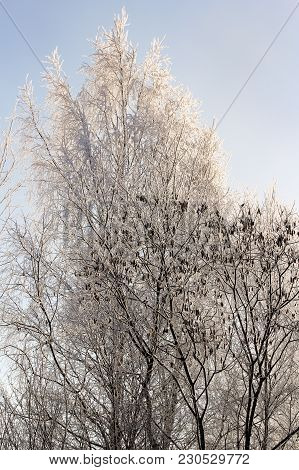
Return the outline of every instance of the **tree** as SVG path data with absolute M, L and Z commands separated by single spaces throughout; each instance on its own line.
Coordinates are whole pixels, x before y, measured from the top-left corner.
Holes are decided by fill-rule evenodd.
M 299 295 L 298 272 L 298 218 L 291 211 L 277 203 L 274 199 L 269 199 L 263 207 L 253 206 L 248 203 L 243 203 L 236 215 L 229 221 L 218 220 L 218 244 L 221 248 L 214 257 L 215 263 L 216 280 L 221 286 L 221 295 L 232 333 L 231 354 L 235 360 L 233 371 L 234 379 L 238 378 L 238 386 L 234 388 L 234 407 L 238 420 L 237 449 L 244 440 L 244 449 L 250 449 L 254 439 L 253 447 L 265 449 L 274 446 L 285 431 L 282 424 L 282 403 L 277 401 L 278 396 L 283 401 L 293 400 L 299 390 L 295 372 L 298 366 L 296 354 L 298 334 L 297 304 Z M 296 412 L 290 423 L 291 428 L 298 426 Z

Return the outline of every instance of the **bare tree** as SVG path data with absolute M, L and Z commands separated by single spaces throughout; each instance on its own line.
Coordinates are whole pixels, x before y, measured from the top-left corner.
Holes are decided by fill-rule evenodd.
M 221 248 L 218 252 L 216 265 L 217 281 L 221 286 L 223 300 L 233 335 L 231 343 L 231 353 L 236 362 L 233 371 L 238 387 L 233 391 L 240 394 L 238 401 L 234 395 L 238 431 L 236 445 L 239 449 L 243 442 L 245 450 L 253 447 L 268 448 L 274 446 L 282 432 L 277 425 L 280 421 L 281 408 L 277 404 L 277 396 L 284 397 L 297 393 L 298 383 L 292 371 L 296 369 L 296 352 L 298 337 L 297 303 L 299 294 L 298 273 L 298 217 L 289 210 L 281 206 L 275 200 L 269 199 L 262 208 L 245 203 L 241 206 L 238 214 L 229 221 L 219 220 L 219 233 L 218 240 Z M 288 369 L 288 375 L 283 377 Z

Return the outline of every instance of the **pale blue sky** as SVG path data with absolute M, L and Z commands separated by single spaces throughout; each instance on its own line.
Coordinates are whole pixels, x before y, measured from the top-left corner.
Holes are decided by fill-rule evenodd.
M 172 71 L 178 82 L 187 86 L 202 105 L 202 119 L 207 124 L 211 124 L 214 117 L 219 119 L 296 3 L 296 0 L 187 0 L 183 1 L 157 0 L 46 0 L 2 0 L 38 55 L 42 59 L 57 46 L 64 59 L 65 70 L 74 84 L 79 82 L 77 71 L 84 56 L 89 55 L 90 47 L 86 39 L 94 37 L 99 26 L 110 28 L 115 13 L 125 6 L 129 15 L 130 37 L 133 42 L 138 44 L 142 55 L 153 38 L 166 36 L 167 52 L 172 61 Z M 280 198 L 287 202 L 295 201 L 298 208 L 299 192 L 298 176 L 299 170 L 299 8 L 236 103 L 219 128 L 218 133 L 229 156 L 229 183 L 232 188 L 240 190 L 248 189 L 254 191 L 261 197 L 275 181 Z M 41 68 L 5 14 L 0 9 L 0 58 L 1 62 L 0 111 L 0 127 L 4 126 L 4 119 L 13 108 L 18 89 L 24 82 L 27 73 L 33 81 L 37 95 L 41 96 L 39 92 Z

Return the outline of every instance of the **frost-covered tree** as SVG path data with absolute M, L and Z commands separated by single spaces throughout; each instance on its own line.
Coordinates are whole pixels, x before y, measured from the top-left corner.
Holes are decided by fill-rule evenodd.
M 110 447 L 131 446 L 159 447 L 165 440 L 170 446 L 175 407 L 181 399 L 196 417 L 197 427 L 201 426 L 197 403 L 190 404 L 182 389 L 192 387 L 187 367 L 181 383 L 168 369 L 171 365 L 169 349 L 174 349 L 174 354 L 183 354 L 182 348 L 186 338 L 179 338 L 189 295 L 195 296 L 195 280 L 202 266 L 197 266 L 197 255 L 200 248 L 198 239 L 207 206 L 217 205 L 222 195 L 220 161 L 216 140 L 212 131 L 199 125 L 196 104 L 182 88 L 172 85 L 168 62 L 160 54 L 161 44 L 155 40 L 143 63 L 137 63 L 135 49 L 128 41 L 125 29 L 127 19 L 125 13 L 115 21 L 114 29 L 95 40 L 91 64 L 83 67 L 86 79 L 78 96 L 72 96 L 57 53 L 50 57 L 49 73 L 45 77 L 48 93 L 45 118 L 33 103 L 30 84 L 26 86 L 22 95 L 22 130 L 41 184 L 39 194 L 54 226 L 60 263 L 67 274 L 67 286 L 63 296 L 63 321 L 70 326 L 70 339 L 78 350 L 75 357 L 66 358 L 83 374 L 77 380 L 94 373 L 95 366 L 101 369 L 91 381 L 96 380 L 100 400 L 104 400 Z M 160 402 L 166 400 L 169 393 L 173 397 L 168 409 L 161 417 Z M 38 306 L 51 336 L 53 329 L 48 320 L 52 316 Z M 151 387 L 165 390 L 156 397 L 149 396 Z M 56 320 L 61 322 L 60 311 Z
M 6 432 L 1 441 L 2 448 L 92 448 L 107 449 L 266 448 L 293 443 L 298 415 L 290 414 L 288 404 L 297 400 L 296 323 L 298 240 L 295 217 L 281 209 L 255 208 L 247 203 L 236 213 L 230 210 L 224 182 L 223 160 L 214 131 L 199 122 L 197 104 L 185 90 L 173 83 L 168 62 L 161 54 L 161 43 L 156 40 L 143 61 L 137 60 L 137 51 L 128 40 L 126 30 L 127 17 L 124 11 L 115 21 L 113 30 L 96 37 L 90 62 L 82 67 L 85 79 L 80 92 L 74 95 L 62 70 L 62 64 L 57 51 L 49 58 L 48 72 L 44 77 L 48 91 L 45 107 L 34 105 L 31 83 L 26 83 L 20 99 L 20 130 L 26 151 L 31 156 L 34 187 L 37 195 L 37 220 L 10 225 L 10 287 L 5 297 L 2 320 L 9 332 L 5 352 L 14 366 L 9 391 L 3 394 L 1 420 Z M 290 380 L 284 380 L 282 373 L 287 364 L 292 373 Z
M 228 377 L 230 385 L 230 415 L 225 417 L 226 438 L 232 447 L 243 448 L 273 448 L 285 439 L 285 443 L 293 436 L 292 432 L 298 428 L 298 409 L 296 405 L 299 385 L 295 372 L 298 368 L 298 308 L 299 290 L 298 267 L 299 256 L 298 245 L 298 216 L 288 209 L 282 206 L 273 198 L 269 198 L 262 207 L 244 202 L 235 216 L 228 220 L 217 217 L 217 247 L 210 256 L 213 261 L 215 280 L 219 286 L 223 317 L 231 334 L 230 355 L 233 366 Z M 203 257 L 209 256 L 208 249 Z M 285 406 L 289 403 L 290 409 Z

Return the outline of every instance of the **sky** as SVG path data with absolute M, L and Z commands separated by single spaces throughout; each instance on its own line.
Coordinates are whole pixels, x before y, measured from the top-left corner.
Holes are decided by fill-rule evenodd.
M 201 103 L 203 124 L 211 125 L 214 119 L 219 120 L 296 4 L 296 0 L 188 0 L 181 1 L 159 0 L 43 0 L 1 0 L 41 60 L 57 47 L 64 60 L 64 69 L 75 89 L 80 82 L 79 68 L 92 50 L 87 39 L 93 39 L 99 27 L 111 28 L 114 16 L 124 5 L 129 16 L 129 35 L 132 42 L 138 44 L 141 58 L 155 37 L 165 37 L 166 53 L 172 61 L 172 73 L 178 83 L 186 86 Z M 238 99 L 217 130 L 224 150 L 228 157 L 228 183 L 233 190 L 254 192 L 260 199 L 275 185 L 279 198 L 286 203 L 298 206 L 299 194 L 299 7 Z M 40 65 L 0 7 L 0 129 L 5 127 L 7 118 L 13 110 L 19 87 L 23 85 L 27 75 L 32 79 L 37 98 L 41 99 L 43 95 Z

